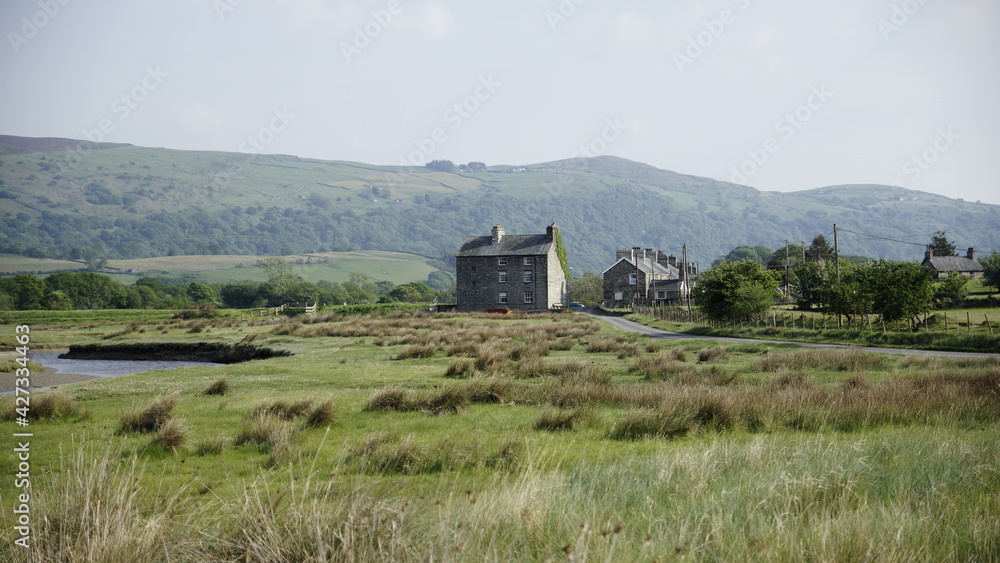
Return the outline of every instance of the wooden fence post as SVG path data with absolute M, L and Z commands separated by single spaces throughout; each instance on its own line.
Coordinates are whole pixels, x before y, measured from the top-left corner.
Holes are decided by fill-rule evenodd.
M 994 335 L 994 333 L 991 325 L 987 315 L 985 314 L 984 313 L 984 318 L 991 335 Z

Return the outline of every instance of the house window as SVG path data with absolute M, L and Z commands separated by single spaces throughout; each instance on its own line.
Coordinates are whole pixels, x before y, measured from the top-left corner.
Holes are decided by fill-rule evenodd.
M 636 273 L 635 274 L 634 272 L 629 274 L 629 285 L 635 285 L 637 284 L 637 280 Z
M 501 283 L 507 283 L 507 271 L 499 271 L 498 274 L 498 282 Z
M 525 292 L 524 293 L 524 303 L 527 304 L 533 304 L 533 292 L 531 291 L 527 291 Z
M 523 265 L 526 266 L 533 266 L 533 257 L 524 257 L 523 260 Z
M 657 299 L 663 300 L 666 299 L 666 292 L 664 291 L 657 291 Z
M 622 301 L 623 299 L 623 292 L 615 292 L 615 300 L 618 301 Z
M 523 273 L 523 279 L 524 283 L 532 283 L 534 280 L 533 270 L 524 270 Z
M 498 266 L 506 266 L 507 264 L 507 258 L 505 257 L 498 257 Z
M 508 296 L 507 292 L 499 292 L 498 299 L 498 303 L 501 304 L 507 304 L 508 300 Z

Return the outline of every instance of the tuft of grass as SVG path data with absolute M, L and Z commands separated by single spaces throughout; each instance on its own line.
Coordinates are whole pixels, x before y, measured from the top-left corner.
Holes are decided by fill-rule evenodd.
M 331 423 L 334 417 L 333 401 L 332 397 L 328 399 L 312 408 L 306 416 L 304 426 L 308 428 L 317 428 L 325 426 Z
M 67 395 L 60 390 L 55 390 L 42 394 L 32 396 L 30 406 L 27 412 L 27 419 L 32 420 L 46 420 L 65 419 L 84 416 L 83 410 L 76 404 L 75 399 Z M 17 419 L 22 415 L 16 411 L 20 405 L 12 401 L 3 412 L 3 419 L 10 421 Z
M 646 438 L 675 438 L 684 436 L 691 430 L 693 425 L 690 419 L 672 410 L 640 408 L 628 411 L 615 423 L 607 434 L 608 438 L 618 440 L 638 440 Z
M 228 438 L 222 435 L 215 436 L 204 438 L 195 445 L 194 451 L 195 455 L 201 456 L 212 455 L 218 455 L 224 451 L 228 443 Z
M 227 377 L 224 375 L 218 378 L 206 388 L 203 394 L 207 396 L 218 395 L 222 396 L 228 392 L 229 386 Z
M 157 398 L 145 408 L 133 407 L 123 414 L 119 422 L 118 433 L 139 432 L 154 432 L 158 430 L 170 419 L 172 411 L 176 405 L 179 398 L 179 392 L 174 392 Z
M 435 356 L 436 346 L 430 344 L 426 345 L 416 345 L 408 346 L 396 356 L 396 360 L 413 359 L 421 359 L 432 358 Z
M 152 440 L 154 444 L 172 452 L 175 453 L 183 447 L 186 441 L 188 430 L 184 423 L 181 419 L 174 419 L 172 418 L 164 423 L 155 433 Z
M 475 361 L 474 359 L 457 357 L 451 360 L 445 373 L 445 377 L 454 378 L 467 378 L 472 376 L 476 372 Z
M 260 450 L 271 455 L 270 465 L 275 466 L 287 459 L 291 452 L 291 445 L 297 434 L 297 427 L 289 420 L 265 413 L 258 413 L 244 421 L 234 440 L 236 446 L 251 444 L 258 446 Z
M 698 361 L 701 363 L 708 363 L 712 362 L 723 361 L 728 358 L 728 351 L 726 347 L 720 346 L 712 348 L 704 348 L 698 351 Z
M 284 420 L 293 420 L 306 415 L 313 403 L 312 399 L 302 399 L 302 400 L 291 402 L 287 402 L 283 400 L 275 400 L 260 404 L 247 415 L 251 418 L 256 416 L 265 415 L 275 416 Z

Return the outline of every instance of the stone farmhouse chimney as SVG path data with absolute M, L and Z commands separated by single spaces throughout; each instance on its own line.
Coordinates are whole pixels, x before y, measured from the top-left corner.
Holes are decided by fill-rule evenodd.
M 971 260 L 975 260 L 975 251 L 973 247 L 969 247 L 967 250 L 967 258 Z
M 553 222 L 547 227 L 546 232 L 548 242 L 555 242 L 555 235 L 559 230 L 559 228 L 555 222 Z
M 492 244 L 498 244 L 505 235 L 505 231 L 502 225 L 498 224 L 492 228 Z
M 933 249 L 929 246 L 927 246 L 925 252 L 925 260 L 929 260 L 934 257 L 933 253 Z

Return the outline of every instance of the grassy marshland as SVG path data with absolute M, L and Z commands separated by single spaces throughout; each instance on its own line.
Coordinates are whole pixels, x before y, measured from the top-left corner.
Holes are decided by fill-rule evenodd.
M 196 333 L 187 320 L 103 318 L 87 331 L 105 342 L 237 342 L 247 334 L 266 333 L 265 347 L 291 351 L 291 356 L 206 368 L 190 368 L 85 382 L 31 394 L 33 408 L 49 405 L 31 424 L 33 549 L 13 545 L 13 478 L 0 483 L 4 560 L 27 561 L 620 560 L 995 560 L 1000 554 L 1000 360 L 955 360 L 874 355 L 848 350 L 804 350 L 791 345 L 718 345 L 701 341 L 658 341 L 622 334 L 580 315 L 515 316 L 397 314 L 360 317 L 325 316 L 275 321 L 202 320 Z M 85 341 L 79 324 L 34 317 L 31 332 L 47 345 Z M 11 453 L 0 456 L 0 470 L 16 474 L 16 461 Z M 2 337 L 9 346 L 16 318 Z M 12 418 L 9 398 L 0 412 Z

